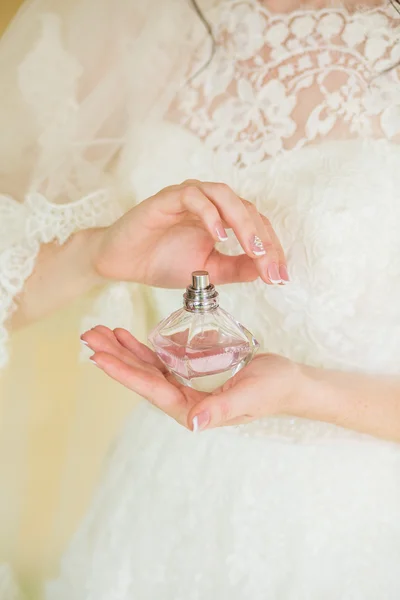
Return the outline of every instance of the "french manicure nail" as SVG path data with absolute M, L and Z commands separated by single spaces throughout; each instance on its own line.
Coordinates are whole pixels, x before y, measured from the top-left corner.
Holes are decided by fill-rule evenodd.
M 84 341 L 86 340 L 81 339 L 80 341 L 82 341 L 80 342 L 86 346 L 88 346 L 88 342 Z
M 256 235 L 252 238 L 251 247 L 252 251 L 255 256 L 262 256 L 266 254 L 266 253 L 262 240 Z
M 98 366 L 97 362 L 95 361 L 93 357 L 89 357 L 91 358 L 89 359 L 94 365 Z
M 193 432 L 196 433 L 203 430 L 207 427 L 210 422 L 210 414 L 206 411 L 201 413 L 193 418 Z
M 225 229 L 222 224 L 223 223 L 218 223 L 216 227 L 216 231 L 218 238 L 221 242 L 229 240 Z
M 285 265 L 281 265 L 279 269 L 280 276 L 282 281 L 284 284 L 290 281 L 287 269 Z
M 282 282 L 281 276 L 278 267 L 276 263 L 271 263 L 268 268 L 268 274 L 270 281 L 274 284 L 278 284 Z

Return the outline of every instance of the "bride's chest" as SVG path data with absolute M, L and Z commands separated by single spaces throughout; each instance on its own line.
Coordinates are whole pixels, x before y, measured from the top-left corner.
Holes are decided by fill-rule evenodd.
M 199 49 L 192 68 L 192 78 L 182 89 L 173 106 L 170 117 L 203 140 L 212 151 L 225 155 L 237 167 L 246 167 L 289 150 L 293 150 L 325 140 L 373 137 L 396 140 L 400 131 L 400 85 L 397 68 L 393 68 L 400 59 L 400 28 L 388 7 L 350 14 L 343 9 L 304 10 L 282 15 L 273 15 L 256 0 L 235 0 L 223 3 L 212 23 L 216 46 L 211 62 L 207 66 L 210 50 L 208 41 Z
M 220 290 L 222 306 L 253 332 L 263 347 L 299 360 L 338 366 L 349 363 L 387 369 L 391 360 L 397 363 L 400 339 L 400 238 L 397 231 L 400 218 L 400 147 L 383 140 L 327 142 L 318 147 L 309 147 L 244 169 L 232 168 L 228 161 L 217 158 L 193 135 L 175 126 L 167 125 L 146 138 L 148 145 L 147 153 L 140 155 L 131 174 L 135 196 L 145 198 L 163 187 L 191 177 L 226 182 L 240 195 L 256 204 L 257 208 L 268 216 L 286 252 L 291 280 L 288 286 L 267 286 L 260 281 L 244 285 L 225 286 Z M 152 290 L 152 304 L 159 319 L 175 310 L 182 304 L 182 291 Z M 219 249 L 223 252 L 236 253 L 241 251 L 233 237 Z M 379 346 L 378 358 L 383 362 L 377 366 L 376 350 Z

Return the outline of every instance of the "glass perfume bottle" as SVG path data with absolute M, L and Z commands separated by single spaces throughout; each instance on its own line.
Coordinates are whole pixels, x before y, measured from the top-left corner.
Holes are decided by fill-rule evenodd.
M 222 385 L 242 368 L 249 363 L 260 346 L 251 333 L 228 313 L 219 307 L 218 292 L 210 282 L 207 271 L 197 271 L 192 274 L 192 284 L 185 290 L 183 307 L 159 323 L 149 336 L 149 341 L 160 359 L 179 382 L 200 391 L 212 391 Z

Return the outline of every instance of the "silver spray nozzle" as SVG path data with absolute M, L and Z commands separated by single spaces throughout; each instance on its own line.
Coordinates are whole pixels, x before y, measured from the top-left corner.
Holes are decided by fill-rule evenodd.
M 217 308 L 219 304 L 218 299 L 218 293 L 215 288 L 214 285 L 210 284 L 209 275 L 207 271 L 196 271 L 192 273 L 192 285 L 188 286 L 184 295 L 184 307 L 187 311 L 194 312 L 208 312 Z

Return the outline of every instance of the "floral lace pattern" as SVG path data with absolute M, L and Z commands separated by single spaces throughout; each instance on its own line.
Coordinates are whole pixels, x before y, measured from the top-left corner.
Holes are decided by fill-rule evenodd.
M 218 48 L 210 67 L 192 81 L 189 90 L 184 89 L 177 102 L 174 118 L 203 139 L 212 150 L 227 153 L 238 167 L 249 166 L 288 150 L 293 150 L 321 140 L 363 137 L 385 137 L 393 140 L 400 132 L 400 86 L 398 69 L 389 69 L 400 60 L 400 28 L 397 14 L 392 6 L 358 12 L 350 15 L 344 8 L 329 8 L 321 10 L 303 10 L 288 14 L 273 15 L 256 0 L 235 0 L 224 4 L 214 27 Z M 194 72 L 204 63 L 204 48 L 194 66 Z
M 14 298 L 22 291 L 25 281 L 32 273 L 41 244 L 56 241 L 61 244 L 65 242 L 73 232 L 83 229 L 98 226 L 104 226 L 113 222 L 119 215 L 119 211 L 106 190 L 100 190 L 83 198 L 76 202 L 64 205 L 58 205 L 51 203 L 39 193 L 28 194 L 24 203 L 19 203 L 6 196 L 0 196 L 0 215 L 1 231 L 7 232 L 7 237 L 1 237 L 8 242 L 3 249 L 0 244 L 0 368 L 6 364 L 8 357 L 6 347 L 8 334 L 4 325 L 15 309 Z

